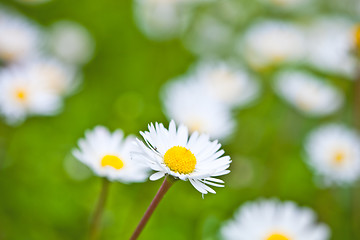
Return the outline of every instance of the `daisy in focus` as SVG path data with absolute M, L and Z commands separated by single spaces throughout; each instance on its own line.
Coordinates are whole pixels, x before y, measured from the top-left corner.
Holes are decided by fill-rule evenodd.
M 36 79 L 36 77 L 29 71 L 20 66 L 14 66 L 2 70 L 0 74 L 0 112 L 9 124 L 18 124 L 25 120 L 26 116 L 39 115 L 55 115 L 60 109 L 62 105 L 61 98 L 56 94 L 48 89 Z
M 44 57 L 39 58 L 35 58 L 25 64 L 25 68 L 27 68 L 40 83 L 51 91 L 55 93 L 63 96 L 68 94 L 74 91 L 79 84 L 79 79 L 76 75 L 76 69 L 71 65 L 66 64 L 56 59 L 52 58 Z
M 323 79 L 314 76 L 306 72 L 287 70 L 279 73 L 276 77 L 275 89 L 278 94 L 285 100 L 302 112 L 310 116 L 323 116 L 328 115 L 336 111 L 342 106 L 344 99 L 343 95 L 336 89 L 330 85 Z
M 18 62 L 31 57 L 35 55 L 39 50 L 42 44 L 41 38 L 42 34 L 38 27 L 26 20 L 21 17 L 14 14 L 5 13 L 2 9 L 0 12 L 0 60 L 7 63 L 11 63 Z
M 294 202 L 283 202 L 274 199 L 270 200 L 261 200 L 244 204 L 235 214 L 235 219 L 228 222 L 222 227 L 221 232 L 222 235 L 225 240 L 303 240 L 325 240 L 329 239 L 330 232 L 327 226 L 323 224 L 317 224 L 315 220 L 316 218 L 315 213 L 309 208 L 297 206 Z
M 236 66 L 225 62 L 204 62 L 199 64 L 195 69 L 195 73 L 196 78 L 204 86 L 204 90 L 208 92 L 211 97 L 229 107 L 241 107 L 253 101 L 259 95 L 259 84 L 250 74 L 240 67 L 234 67 Z
M 181 79 L 179 80 L 168 83 L 163 90 L 162 98 L 164 106 L 164 111 L 168 119 L 174 119 L 176 122 L 185 124 L 191 133 L 192 132 L 199 131 L 197 132 L 209 134 L 212 139 L 225 139 L 231 135 L 235 128 L 236 124 L 232 116 L 230 109 L 207 95 L 203 94 L 204 88 L 193 79 Z
M 208 186 L 223 187 L 224 182 L 216 177 L 228 174 L 230 172 L 229 168 L 231 161 L 230 156 L 224 156 L 224 150 L 220 150 L 221 145 L 216 141 L 210 141 L 209 136 L 195 132 L 190 135 L 186 126 L 181 125 L 177 128 L 174 121 L 170 121 L 168 130 L 162 124 L 154 123 L 149 125 L 149 131 L 140 132 L 146 142 L 146 146 L 142 141 L 137 140 L 138 149 L 132 153 L 134 160 L 147 165 L 156 172 L 150 176 L 150 180 L 156 180 L 169 175 L 177 179 L 185 181 L 189 180 L 196 190 L 203 194 L 212 193 L 216 192 Z
M 243 54 L 250 65 L 256 69 L 263 69 L 270 66 L 277 65 L 289 62 L 301 61 L 305 53 L 305 44 L 304 35 L 301 28 L 291 23 L 274 20 L 260 21 L 245 32 L 244 38 L 239 43 L 239 51 Z
M 105 177 L 111 181 L 119 181 L 123 183 L 144 182 L 148 177 L 148 168 L 144 165 L 139 164 L 131 159 L 130 154 L 135 138 L 131 136 L 124 138 L 124 134 L 120 129 L 112 133 L 109 130 L 102 126 L 98 126 L 91 130 L 85 131 L 85 138 L 78 140 L 79 149 L 74 149 L 73 154 L 77 159 L 92 169 L 95 174 L 101 177 Z
M 306 141 L 305 148 L 308 158 L 307 162 L 323 179 L 326 185 L 335 184 L 339 185 L 344 184 L 348 184 L 352 183 L 358 179 L 360 175 L 360 139 L 356 132 L 344 126 L 335 124 L 331 124 L 319 128 L 312 132 Z
M 326 72 L 333 74 L 338 74 L 351 77 L 355 74 L 356 66 L 356 59 L 351 53 L 357 42 L 358 37 L 355 24 L 347 18 L 336 16 L 323 17 L 315 20 L 308 29 L 308 49 L 307 58 L 310 64 L 311 64 L 320 70 Z
M 49 33 L 48 45 L 55 56 L 68 63 L 73 64 L 82 65 L 90 61 L 94 55 L 95 47 L 95 43 L 91 35 L 86 28 L 77 23 L 71 21 L 67 21 L 63 20 L 55 23 L 51 26 Z

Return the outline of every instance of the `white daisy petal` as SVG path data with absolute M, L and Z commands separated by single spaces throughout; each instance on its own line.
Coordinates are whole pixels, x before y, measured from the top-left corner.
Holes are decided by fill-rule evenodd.
M 157 172 L 153 174 L 152 174 L 149 179 L 152 181 L 158 180 L 159 179 L 163 177 L 164 177 L 165 173 L 163 172 Z

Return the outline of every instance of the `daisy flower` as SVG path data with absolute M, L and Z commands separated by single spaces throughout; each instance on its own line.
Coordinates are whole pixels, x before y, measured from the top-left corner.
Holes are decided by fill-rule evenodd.
M 57 94 L 61 95 L 65 95 L 70 93 L 76 89 L 80 82 L 76 75 L 76 69 L 71 65 L 66 64 L 56 59 L 52 58 L 44 57 L 32 59 L 25 64 L 28 69 L 38 81 L 51 91 Z
M 310 64 L 322 71 L 324 71 L 333 74 L 339 74 L 350 77 L 354 75 L 356 67 L 356 62 L 355 58 L 351 53 L 352 50 L 357 41 L 355 27 L 353 23 L 346 18 L 336 16 L 323 17 L 316 20 L 309 26 L 307 37 L 308 41 L 308 49 L 307 58 Z
M 259 90 L 259 85 L 257 81 L 250 74 L 240 67 L 235 67 L 235 65 L 229 64 L 225 62 L 203 62 L 198 65 L 195 69 L 195 75 L 198 80 L 203 84 L 204 90 L 208 92 L 211 97 L 224 104 L 230 107 L 240 107 L 245 105 L 254 100 L 258 96 Z
M 283 202 L 273 199 L 269 200 L 261 200 L 244 204 L 235 214 L 235 219 L 228 222 L 222 227 L 221 232 L 222 235 L 225 240 L 302 240 L 325 240 L 329 239 L 330 232 L 327 226 L 323 224 L 317 224 L 315 220 L 316 218 L 315 213 L 309 208 L 297 206 L 294 202 L 289 201 Z
M 360 139 L 356 132 L 344 126 L 336 124 L 330 124 L 319 128 L 312 132 L 306 141 L 305 148 L 308 158 L 307 162 L 319 175 L 323 177 L 325 184 L 348 184 L 357 180 L 360 175 Z
M 162 98 L 164 107 L 164 112 L 169 119 L 174 119 L 176 122 L 185 124 L 192 133 L 196 131 L 208 134 L 215 139 L 225 139 L 233 133 L 236 125 L 231 113 L 230 109 L 207 95 L 202 93 L 204 90 L 201 85 L 197 84 L 193 79 L 189 79 L 183 80 L 179 80 L 168 83 L 163 90 Z
M 342 106 L 344 99 L 343 95 L 338 90 L 326 83 L 326 80 L 314 76 L 306 72 L 288 70 L 280 73 L 275 77 L 276 79 L 275 88 L 277 93 L 285 100 L 302 112 L 310 116 L 323 116 L 328 115 L 336 111 Z
M 91 35 L 86 28 L 75 22 L 62 20 L 55 23 L 51 26 L 49 33 L 48 44 L 53 53 L 59 58 L 68 63 L 81 65 L 86 63 L 90 61 L 94 54 L 95 47 L 95 43 Z
M 189 136 L 187 126 L 181 125 L 177 128 L 174 121 L 170 121 L 168 130 L 161 124 L 157 123 L 148 125 L 149 131 L 140 132 L 146 142 L 146 146 L 142 141 L 137 140 L 138 150 L 132 153 L 134 160 L 146 164 L 157 173 L 150 176 L 150 180 L 157 180 L 167 175 L 173 176 L 175 178 L 185 181 L 189 180 L 196 190 L 203 194 L 212 193 L 216 192 L 207 185 L 222 187 L 223 180 L 215 178 L 229 173 L 229 168 L 231 161 L 230 156 L 223 156 L 224 151 L 220 149 L 221 145 L 216 141 L 210 141 L 209 136 L 195 132 Z
M 131 136 L 124 138 L 124 133 L 120 130 L 116 130 L 113 134 L 109 130 L 102 126 L 98 126 L 91 130 L 85 131 L 85 138 L 78 140 L 79 149 L 74 149 L 73 154 L 77 159 L 89 167 L 97 175 L 108 179 L 112 181 L 119 181 L 124 183 L 141 182 L 145 181 L 148 176 L 148 168 L 144 165 L 139 164 L 131 159 L 130 154 L 135 138 Z
M 62 104 L 60 97 L 56 94 L 49 90 L 38 81 L 32 73 L 21 66 L 15 66 L 7 69 L 3 69 L 0 74 L 0 112 L 9 124 L 14 124 L 21 123 L 29 115 L 54 115 L 58 112 Z
M 22 60 L 26 59 L 36 54 L 39 50 L 41 46 L 41 33 L 38 27 L 26 20 L 14 14 L 10 14 L 0 11 L 0 60 L 7 62 L 18 62 Z
M 273 65 L 281 64 L 282 63 L 298 61 L 302 59 L 305 53 L 305 46 L 304 35 L 301 29 L 294 24 L 275 20 L 260 21 L 245 32 L 244 40 L 240 42 L 240 46 L 239 51 L 244 54 L 245 57 L 251 66 L 257 69 L 261 69 Z

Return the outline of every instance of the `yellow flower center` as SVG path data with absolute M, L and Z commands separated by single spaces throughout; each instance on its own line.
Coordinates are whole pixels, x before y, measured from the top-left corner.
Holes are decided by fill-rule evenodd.
M 276 234 L 272 234 L 267 238 L 265 239 L 267 240 L 289 240 L 291 239 L 287 237 L 282 234 L 274 233 Z
M 355 28 L 355 32 L 354 39 L 356 47 L 360 49 L 360 25 L 359 25 Z
M 336 164 L 340 164 L 344 162 L 345 158 L 345 153 L 342 151 L 338 151 L 334 154 L 333 161 Z
M 112 167 L 117 170 L 119 170 L 124 167 L 124 163 L 123 162 L 119 157 L 112 155 L 107 155 L 103 157 L 101 161 L 101 166 L 104 167 L 108 166 Z
M 25 101 L 25 100 L 27 96 L 26 91 L 22 89 L 19 89 L 15 91 L 15 95 L 17 99 L 21 101 Z
M 179 146 L 175 146 L 167 150 L 167 151 L 164 156 L 164 162 L 170 169 L 171 170 L 177 173 L 186 174 L 192 173 L 195 169 L 196 163 L 196 158 L 192 152 L 184 147 Z

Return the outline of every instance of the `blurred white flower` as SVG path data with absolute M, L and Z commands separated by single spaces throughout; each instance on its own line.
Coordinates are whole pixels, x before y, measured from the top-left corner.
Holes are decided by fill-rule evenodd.
M 141 31 L 150 38 L 157 40 L 161 40 L 173 38 L 179 36 L 187 26 L 189 21 L 190 13 L 190 4 L 194 4 L 195 2 L 187 0 L 134 0 L 134 8 L 136 21 Z
M 90 61 L 94 55 L 95 43 L 92 37 L 86 28 L 75 22 L 62 20 L 57 22 L 53 24 L 50 30 L 49 35 L 48 43 L 51 50 L 55 55 L 64 61 L 73 64 L 77 64 L 81 65 L 86 63 Z
M 179 79 L 176 81 L 171 82 L 165 86 L 162 93 L 162 100 L 164 107 L 164 111 L 168 119 L 173 119 L 178 123 L 184 124 L 189 128 L 190 132 L 198 131 L 202 133 L 207 133 L 214 139 L 224 139 L 233 133 L 235 126 L 235 122 L 229 108 L 220 102 L 216 101 L 204 92 L 205 90 L 202 84 L 193 79 Z
M 51 91 L 38 81 L 32 73 L 21 66 L 14 66 L 7 69 L 3 69 L 0 73 L 0 112 L 9 124 L 17 124 L 22 122 L 29 115 L 54 115 L 58 112 L 62 104 L 60 97 L 55 93 Z
M 261 200 L 254 202 L 245 203 L 235 214 L 235 219 L 228 222 L 222 227 L 221 232 L 222 235 L 225 240 L 294 240 L 329 240 L 330 231 L 326 225 L 316 223 L 316 215 L 310 208 L 296 206 L 296 203 L 289 201 L 283 202 L 273 199 L 269 200 Z
M 215 16 L 206 15 L 195 20 L 193 25 L 188 32 L 184 41 L 187 48 L 194 53 L 204 56 L 216 56 L 221 53 L 227 50 L 232 44 L 233 31 L 230 25 L 214 17 Z
M 42 33 L 36 25 L 25 19 L 15 14 L 4 13 L 6 12 L 1 10 L 0 13 L 0 60 L 9 63 L 18 62 L 28 58 L 34 55 L 36 55 L 42 45 Z
M 323 116 L 328 115 L 336 111 L 342 106 L 344 99 L 343 95 L 338 90 L 327 83 L 325 79 L 318 78 L 306 72 L 291 70 L 288 70 L 281 72 L 276 76 L 275 89 L 278 94 L 285 100 L 302 112 L 310 116 Z
M 176 127 L 175 122 L 171 121 L 169 125 L 169 129 L 167 129 L 161 124 L 156 123 L 148 126 L 149 131 L 144 132 L 140 132 L 146 142 L 146 146 L 142 141 L 138 140 L 138 150 L 131 153 L 133 159 L 141 163 L 144 163 L 157 172 L 150 176 L 150 180 L 158 180 L 166 175 L 170 175 L 184 181 L 190 181 L 194 188 L 203 194 L 212 193 L 216 192 L 208 186 L 224 187 L 222 180 L 215 178 L 229 173 L 229 168 L 231 161 L 230 156 L 223 156 L 224 150 L 220 150 L 221 146 L 217 141 L 210 141 L 209 136 L 205 134 L 200 134 L 196 131 L 189 136 L 188 128 L 183 125 Z
M 262 69 L 274 65 L 302 60 L 305 53 L 305 41 L 302 29 L 294 24 L 275 20 L 263 20 L 250 27 L 245 33 L 244 37 L 239 43 L 239 51 L 243 54 L 250 65 L 256 69 Z
M 25 66 L 42 85 L 47 88 L 51 91 L 55 93 L 60 95 L 64 95 L 72 93 L 80 83 L 80 79 L 76 75 L 76 69 L 72 66 L 61 62 L 56 59 L 44 57 L 33 59 L 25 63 Z
M 348 184 L 353 182 L 359 178 L 360 174 L 360 139 L 356 132 L 344 126 L 337 124 L 332 124 L 323 126 L 313 131 L 308 138 L 305 145 L 306 152 L 308 156 L 308 163 L 323 179 L 326 184 Z
M 242 107 L 255 99 L 259 93 L 259 83 L 247 72 L 240 66 L 234 64 L 223 62 L 202 62 L 197 65 L 194 71 L 195 78 L 204 86 L 204 90 L 199 90 L 208 92 L 211 97 L 229 107 Z
M 337 16 L 330 17 L 322 17 L 313 22 L 309 27 L 307 36 L 308 48 L 308 52 L 307 57 L 310 64 L 323 71 L 334 74 L 339 74 L 351 77 L 355 74 L 356 66 L 356 62 L 355 58 L 352 54 L 353 49 L 356 42 L 356 32 L 355 26 L 349 19 Z
M 98 126 L 91 130 L 87 130 L 85 133 L 85 138 L 78 141 L 79 149 L 74 149 L 73 154 L 78 160 L 85 164 L 91 169 L 93 170 L 96 175 L 107 178 L 112 181 L 116 180 L 123 183 L 144 182 L 148 177 L 148 171 L 151 170 L 144 165 L 139 164 L 131 159 L 130 152 L 134 144 L 135 139 L 132 135 L 124 139 L 124 134 L 120 129 L 112 133 L 106 128 L 102 126 Z

